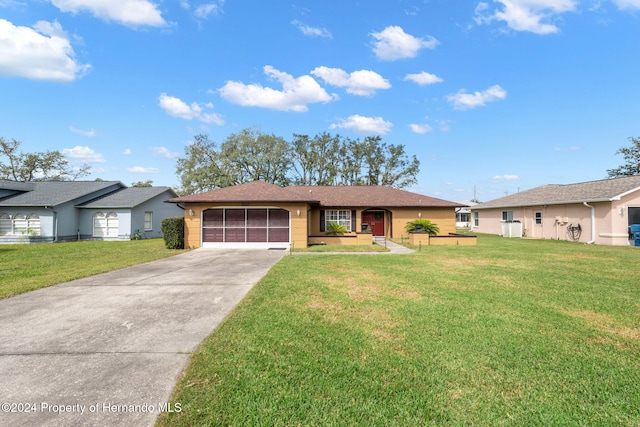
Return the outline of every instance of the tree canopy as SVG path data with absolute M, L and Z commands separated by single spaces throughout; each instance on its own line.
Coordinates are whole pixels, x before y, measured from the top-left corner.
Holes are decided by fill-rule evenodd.
M 232 134 L 219 146 L 206 135 L 196 135 L 193 143 L 185 148 L 185 157 L 177 159 L 177 171 L 181 184 L 181 194 L 196 193 L 257 180 L 280 185 L 383 185 L 400 188 L 416 184 L 420 165 L 416 156 L 408 156 L 403 145 L 386 144 L 379 136 L 368 137 L 363 140 L 353 140 L 324 132 L 314 136 L 294 134 L 291 143 L 273 134 L 265 134 L 255 129 L 246 129 L 236 134 Z
M 35 181 L 62 181 L 75 180 L 89 174 L 90 166 L 86 165 L 76 169 L 71 167 L 68 160 L 57 150 L 48 150 L 43 152 L 25 153 L 18 150 L 22 142 L 13 139 L 10 141 L 0 137 L 0 179 L 24 182 Z
M 615 154 L 622 154 L 626 162 L 621 166 L 617 168 L 607 170 L 608 176 L 610 178 L 629 176 L 640 175 L 640 138 L 629 137 L 632 144 L 628 147 L 623 147 L 617 150 Z

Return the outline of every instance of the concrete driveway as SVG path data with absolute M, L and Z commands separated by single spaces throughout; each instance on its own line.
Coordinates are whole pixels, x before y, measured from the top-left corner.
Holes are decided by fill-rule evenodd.
M 180 402 L 168 402 L 171 392 L 191 353 L 216 327 L 266 272 L 285 255 L 285 251 L 253 251 L 199 249 L 184 254 L 39 290 L 0 301 L 0 425 L 5 426 L 130 426 L 153 425 L 159 411 L 181 411 Z

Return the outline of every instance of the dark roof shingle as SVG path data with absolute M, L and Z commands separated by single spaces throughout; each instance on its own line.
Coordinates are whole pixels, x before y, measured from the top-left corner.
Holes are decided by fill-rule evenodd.
M 298 202 L 314 204 L 330 207 L 461 207 L 465 205 L 406 191 L 383 186 L 297 186 L 281 187 L 259 181 L 218 189 L 203 193 L 175 198 L 167 201 L 177 203 L 219 202 L 260 202 L 264 203 L 273 202 Z
M 173 196 L 177 196 L 170 187 L 129 187 L 103 197 L 78 206 L 81 208 L 132 208 L 136 206 L 168 191 Z
M 13 196 L 10 196 L 0 201 L 0 206 L 56 206 L 104 189 L 111 187 L 118 188 L 125 188 L 125 185 L 118 181 L 38 181 L 30 183 L 33 184 L 33 189 Z

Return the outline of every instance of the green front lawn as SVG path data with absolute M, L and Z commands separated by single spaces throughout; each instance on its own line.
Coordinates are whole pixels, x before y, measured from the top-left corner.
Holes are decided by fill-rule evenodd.
M 162 415 L 158 425 L 248 425 L 291 426 L 362 425 L 374 426 L 455 425 L 552 425 L 619 426 L 640 425 L 640 249 L 618 248 L 551 241 L 512 239 L 481 235 L 476 246 L 432 246 L 410 255 L 367 256 L 343 255 L 305 257 L 292 255 L 279 262 L 211 336 L 197 349 L 171 400 L 181 403 L 182 412 Z
M 162 238 L 134 241 L 89 241 L 47 244 L 22 244 L 0 245 L 0 299 L 56 284 L 145 262 L 178 254 L 185 251 L 179 251 L 166 249 Z
M 389 252 L 389 249 L 377 244 L 370 244 L 366 245 L 312 245 L 306 248 L 294 249 L 294 252 Z

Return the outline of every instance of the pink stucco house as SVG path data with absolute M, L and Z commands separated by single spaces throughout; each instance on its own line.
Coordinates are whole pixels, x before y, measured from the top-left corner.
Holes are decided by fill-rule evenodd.
M 477 205 L 472 207 L 472 228 L 474 232 L 504 235 L 511 237 L 522 237 L 566 240 L 607 245 L 623 246 L 631 244 L 629 229 L 630 224 L 640 224 L 640 176 L 627 177 L 563 185 L 549 184 Z M 519 231 L 522 230 L 519 235 L 514 235 L 514 230 Z

